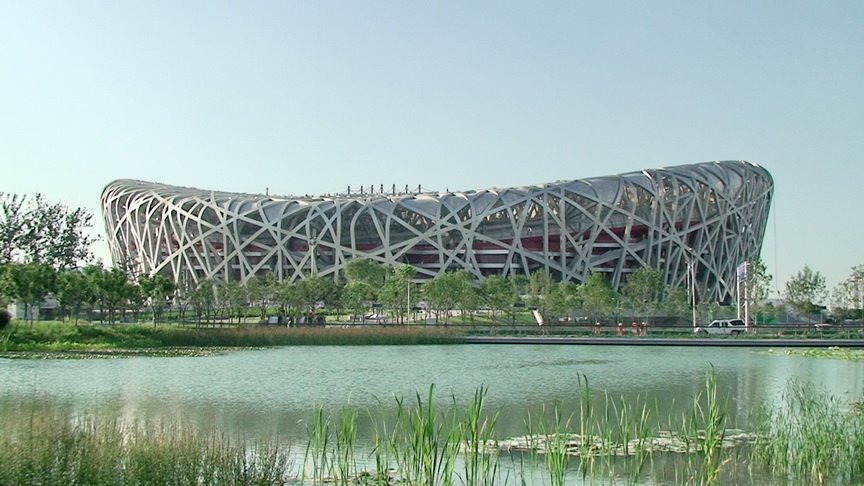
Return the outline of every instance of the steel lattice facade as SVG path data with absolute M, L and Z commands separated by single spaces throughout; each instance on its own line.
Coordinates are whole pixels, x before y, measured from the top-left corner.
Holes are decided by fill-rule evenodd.
M 620 175 L 513 188 L 440 193 L 345 194 L 331 197 L 302 198 L 217 192 L 131 180 L 115 180 L 103 190 L 102 203 L 109 245 L 114 262 L 132 262 L 141 273 L 161 273 L 177 281 L 188 279 L 246 280 L 258 274 L 273 273 L 280 279 L 292 281 L 312 275 L 337 277 L 348 260 L 364 257 L 386 265 L 409 264 L 416 268 L 419 279 L 430 278 L 444 271 L 465 269 L 479 279 L 492 274 L 526 274 L 544 270 L 555 278 L 584 281 L 590 272 L 603 272 L 618 289 L 632 272 L 643 267 L 659 268 L 667 284 L 684 287 L 690 260 L 694 263 L 698 293 L 703 300 L 722 301 L 734 295 L 736 266 L 759 256 L 773 192 L 773 179 L 763 167 L 744 161 L 723 161 L 645 170 Z

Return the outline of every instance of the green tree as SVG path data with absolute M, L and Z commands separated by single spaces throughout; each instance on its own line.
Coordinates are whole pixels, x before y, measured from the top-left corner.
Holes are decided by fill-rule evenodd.
M 862 325 L 864 325 L 864 264 L 852 267 L 849 277 L 844 281 L 849 303 L 848 308 L 858 310 L 856 317 L 862 320 Z
M 337 286 L 332 279 L 317 276 L 313 276 L 300 281 L 295 284 L 303 305 L 309 309 L 314 309 L 320 303 L 326 304 L 333 301 Z
M 277 284 L 274 294 L 274 303 L 279 306 L 279 313 L 284 317 L 290 316 L 294 319 L 298 318 L 307 299 L 300 287 L 298 282 L 294 283 L 284 280 Z
M 0 264 L 7 264 L 13 262 L 25 228 L 24 222 L 26 210 L 24 208 L 25 198 L 16 194 L 8 194 L 0 193 Z
M 45 300 L 46 296 L 56 291 L 57 273 L 53 268 L 45 264 L 35 263 L 27 263 L 25 264 L 11 264 L 6 266 L 6 272 L 12 291 L 12 296 L 25 305 L 25 317 L 32 325 L 33 319 L 33 307 L 38 305 Z
M 596 320 L 601 316 L 609 313 L 616 305 L 617 295 L 611 287 L 604 275 L 596 272 L 591 272 L 583 284 L 579 286 L 579 298 L 582 303 L 583 308 L 592 320 Z
M 0 263 L 0 307 L 6 307 L 9 299 L 13 298 L 13 291 L 12 282 L 9 275 L 8 268 L 11 264 L 4 264 Z
M 25 262 L 45 264 L 59 270 L 75 268 L 80 264 L 92 259 L 90 245 L 97 239 L 87 234 L 87 229 L 92 227 L 92 215 L 83 208 L 70 209 L 60 203 L 48 204 L 40 193 L 31 198 L 14 194 L 0 194 L 0 263 L 8 263 L 16 259 Z
M 391 270 L 388 274 L 384 285 L 380 293 L 380 297 L 382 301 L 388 308 L 393 309 L 396 314 L 398 322 L 405 324 L 405 319 L 411 309 L 411 304 L 409 301 L 409 296 L 416 298 L 419 296 L 413 281 L 416 271 L 413 266 L 401 264 Z
M 533 273 L 529 276 L 527 289 L 528 293 L 528 305 L 539 310 L 541 314 L 545 315 L 546 300 L 554 290 L 554 284 L 551 278 L 547 273 L 541 271 Z
M 512 286 L 505 277 L 498 275 L 490 275 L 480 282 L 479 292 L 483 303 L 489 307 L 492 313 L 492 319 L 495 319 L 498 313 L 512 312 L 513 306 L 518 297 L 514 292 Z
M 209 322 L 211 316 L 216 302 L 216 290 L 214 281 L 210 279 L 206 279 L 199 282 L 195 289 L 190 296 L 191 305 L 195 312 L 198 324 L 200 325 L 202 321 Z
M 359 258 L 349 261 L 345 266 L 345 271 L 348 281 L 361 281 L 369 285 L 374 289 L 381 289 L 385 283 L 387 273 L 387 269 L 381 264 L 370 259 Z
M 820 272 L 811 270 L 806 264 L 804 268 L 794 275 L 786 284 L 786 299 L 787 303 L 800 313 L 809 315 L 816 312 L 818 303 L 826 297 L 827 293 L 825 279 Z
M 689 295 L 687 290 L 677 287 L 667 288 L 665 300 L 662 303 L 662 305 L 669 316 L 680 318 L 690 318 L 692 321 L 692 309 Z
M 126 273 L 122 270 L 117 268 L 105 269 L 98 265 L 85 267 L 85 272 L 95 291 L 96 302 L 100 310 L 100 321 L 103 321 L 107 312 L 108 324 L 116 323 L 118 312 L 123 311 L 128 304 L 130 296 L 133 295 L 134 288 L 128 281 Z
M 644 267 L 630 274 L 622 291 L 634 310 L 642 315 L 655 315 L 660 303 L 663 299 L 663 292 L 665 288 L 662 275 L 656 268 Z
M 443 324 L 448 324 L 451 310 L 459 308 L 466 312 L 476 308 L 477 298 L 477 293 L 472 284 L 472 277 L 468 272 L 461 270 L 454 272 L 446 272 L 438 275 L 433 279 L 425 283 L 423 289 L 424 297 L 435 313 L 436 320 L 441 321 L 441 315 L 444 314 Z
M 355 280 L 347 283 L 344 289 L 343 298 L 344 303 L 351 309 L 353 315 L 365 322 L 365 311 L 371 303 L 375 301 L 377 293 L 373 287 L 362 280 Z
M 155 326 L 157 318 L 168 304 L 171 297 L 174 294 L 175 288 L 174 284 L 166 277 L 160 274 L 149 275 L 144 275 L 138 278 L 138 284 L 140 293 L 151 312 L 151 321 Z
M 68 270 L 58 274 L 57 290 L 56 296 L 61 307 L 72 316 L 76 325 L 77 325 L 81 312 L 85 306 L 92 306 L 96 298 L 96 291 L 93 286 L 93 282 L 83 271 L 73 270 Z
M 831 298 L 831 305 L 836 316 L 846 319 L 864 318 L 864 265 L 859 265 L 852 268 L 848 277 L 843 281 L 839 283 L 832 289 Z
M 267 274 L 257 276 L 248 280 L 246 284 L 249 299 L 252 304 L 259 309 L 259 314 L 262 321 L 266 319 L 267 311 L 270 306 L 277 300 L 278 292 L 281 285 L 273 274 Z
M 512 273 L 507 276 L 507 278 L 511 285 L 513 290 L 513 293 L 521 298 L 521 296 L 529 294 L 529 286 L 530 282 L 528 277 L 523 274 L 512 274 Z
M 553 316 L 559 317 L 569 315 L 571 311 L 580 307 L 581 305 L 579 285 L 571 281 L 562 281 L 550 289 L 545 298 L 545 309 L 551 318 Z
M 227 311 L 229 320 L 236 318 L 239 325 L 246 315 L 246 311 L 250 302 L 247 287 L 236 280 L 223 283 L 221 286 L 220 296 Z
M 747 305 L 753 315 L 763 314 L 767 312 L 766 305 L 766 300 L 770 291 L 770 286 L 773 278 L 768 272 L 764 263 L 761 259 L 757 259 L 747 263 L 747 269 L 744 281 L 746 290 L 746 300 L 741 301 Z M 742 299 L 745 299 L 742 294 Z

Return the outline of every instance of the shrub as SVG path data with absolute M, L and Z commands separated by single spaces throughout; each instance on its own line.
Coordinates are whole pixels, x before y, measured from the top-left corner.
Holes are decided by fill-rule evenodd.
M 10 323 L 11 319 L 11 314 L 5 309 L 0 309 L 0 329 L 4 328 Z

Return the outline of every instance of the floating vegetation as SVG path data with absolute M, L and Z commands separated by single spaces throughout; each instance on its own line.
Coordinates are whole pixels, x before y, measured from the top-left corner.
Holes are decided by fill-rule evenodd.
M 726 426 L 730 405 L 718 392 L 714 369 L 706 373 L 705 387 L 694 395 L 690 410 L 678 418 L 658 413 L 658 407 L 603 395 L 597 396 L 584 380 L 577 413 L 567 417 L 556 407 L 543 416 L 526 418 L 526 434 L 505 439 L 496 439 L 497 414 L 484 409 L 487 388 L 479 387 L 470 403 L 460 407 L 455 399 L 444 408 L 433 397 L 434 387 L 408 401 L 398 397 L 396 419 L 369 411 L 372 438 L 360 438 L 362 413 L 344 410 L 332 417 L 319 407 L 304 439 L 295 437 L 288 441 L 302 450 L 292 452 L 283 439 L 230 440 L 215 429 L 199 429 L 179 419 L 150 422 L 130 422 L 117 418 L 72 417 L 49 410 L 23 410 L 0 417 L 0 484 L 159 484 L 364 485 L 572 485 L 569 475 L 582 474 L 582 484 L 861 484 L 864 479 L 864 416 L 861 403 L 850 405 L 810 385 L 790 383 L 780 401 L 757 410 L 752 432 Z
M 826 348 L 818 348 L 791 351 L 789 354 L 811 357 L 837 359 L 857 361 L 864 360 L 864 350 L 860 349 L 852 349 L 834 346 Z
M 14 351 L 0 352 L 0 358 L 13 359 L 68 360 L 91 359 L 109 359 L 139 357 L 202 357 L 218 355 L 230 352 L 243 350 L 264 349 L 259 347 L 208 347 L 204 348 L 182 347 L 169 347 L 165 348 L 139 348 L 117 349 L 89 349 L 58 351 Z
M 489 452 L 493 451 L 510 453 L 519 452 L 531 452 L 545 455 L 551 446 L 557 448 L 561 443 L 567 455 L 577 457 L 582 455 L 627 457 L 636 455 L 641 448 L 643 452 L 660 453 L 695 454 L 702 451 L 701 442 L 705 440 L 706 435 L 703 429 L 696 437 L 697 441 L 672 431 L 657 431 L 655 436 L 629 440 L 625 443 L 610 441 L 606 437 L 595 435 L 582 437 L 578 434 L 563 434 L 550 437 L 528 435 L 484 443 L 483 448 Z M 755 443 L 756 435 L 739 429 L 725 429 L 723 433 L 723 438 L 719 445 L 720 449 L 729 449 Z

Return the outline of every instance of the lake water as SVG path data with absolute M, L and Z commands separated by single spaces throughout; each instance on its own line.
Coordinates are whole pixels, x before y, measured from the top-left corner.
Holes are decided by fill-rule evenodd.
M 789 355 L 779 349 L 549 345 L 451 345 L 443 346 L 307 346 L 231 352 L 207 357 L 140 357 L 116 359 L 54 360 L 0 360 L 0 415 L 32 407 L 55 407 L 75 415 L 117 414 L 130 419 L 177 417 L 239 437 L 275 437 L 290 443 L 306 443 L 308 426 L 318 405 L 334 415 L 347 408 L 387 415 L 395 414 L 395 397 L 404 397 L 413 403 L 416 392 L 425 397 L 433 383 L 438 406 L 469 403 L 479 385 L 488 386 L 486 410 L 500 414 L 496 432 L 502 438 L 526 434 L 525 420 L 555 406 L 566 413 L 577 411 L 585 379 L 598 398 L 605 392 L 615 398 L 656 404 L 657 410 L 678 416 L 692 406 L 693 397 L 704 389 L 706 374 L 712 367 L 716 370 L 720 395 L 730 398 L 731 425 L 746 429 L 751 412 L 760 402 L 776 403 L 787 382 L 792 379 L 815 383 L 842 399 L 861 400 L 864 383 L 864 363 Z

